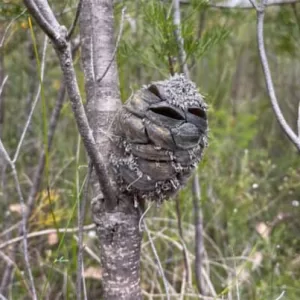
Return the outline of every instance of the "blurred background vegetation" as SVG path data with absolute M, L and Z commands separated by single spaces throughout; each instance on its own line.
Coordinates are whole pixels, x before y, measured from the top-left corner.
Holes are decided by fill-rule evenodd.
M 191 76 L 209 105 L 209 146 L 198 169 L 201 188 L 201 207 L 203 216 L 204 254 L 203 266 L 206 276 L 201 278 L 209 296 L 218 295 L 209 299 L 275 300 L 285 291 L 283 299 L 300 300 L 300 173 L 299 154 L 284 135 L 275 118 L 267 95 L 256 43 L 256 14 L 252 9 L 226 9 L 212 8 L 202 2 L 192 0 L 189 4 L 182 4 L 182 28 Z M 9 154 L 14 154 L 40 82 L 40 69 L 37 61 L 41 59 L 44 35 L 32 19 L 31 29 L 27 14 L 18 0 L 5 0 L 0 3 L 0 40 L 4 37 L 0 53 L 0 83 L 9 76 L 0 99 L 0 136 Z M 142 85 L 168 77 L 171 57 L 175 71 L 179 71 L 176 42 L 174 38 L 170 5 L 155 1 L 127 0 L 116 4 L 116 36 L 120 27 L 121 9 L 126 6 L 122 38 L 118 48 L 118 60 L 121 95 L 124 101 Z M 65 100 L 44 174 L 42 187 L 36 197 L 36 204 L 29 223 L 29 232 L 35 232 L 50 228 L 72 228 L 77 226 L 76 211 L 87 169 L 86 155 L 80 141 L 69 102 Z M 295 129 L 300 98 L 299 77 L 300 4 L 267 7 L 265 23 L 265 41 L 273 78 L 280 105 L 289 123 Z M 30 238 L 30 255 L 40 299 L 74 299 L 76 292 L 76 233 L 53 233 Z M 152 206 L 147 216 L 147 223 L 166 274 L 172 299 L 198 299 L 194 276 L 183 288 L 184 269 L 182 246 L 177 224 L 177 211 L 173 200 L 160 207 Z M 47 51 L 42 97 L 36 108 L 17 163 L 18 172 L 25 200 L 30 189 L 39 154 L 44 146 L 51 113 L 56 101 L 62 78 L 55 53 L 49 44 Z M 1 247 L 4 242 L 18 236 L 17 224 L 20 220 L 20 209 L 11 171 L 0 159 L 0 251 L 13 259 L 17 265 L 6 288 L 9 299 L 29 299 L 28 288 L 24 282 L 24 267 L 21 245 L 12 257 L 11 246 Z M 142 286 L 145 299 L 166 299 L 162 282 L 146 234 L 142 248 Z M 190 183 L 179 195 L 180 208 L 184 242 L 187 249 L 189 266 L 193 271 L 195 255 L 194 210 Z M 86 283 L 89 299 L 101 299 L 101 266 L 91 253 L 85 252 L 84 265 Z M 77 0 L 62 1 L 54 0 L 50 2 L 61 23 L 70 26 L 76 10 Z M 94 253 L 98 252 L 94 231 L 85 232 L 86 247 Z M 84 95 L 84 83 L 79 50 L 74 58 L 82 95 Z M 4 274 L 8 264 L 6 259 L 0 259 L 0 274 Z M 85 224 L 93 223 L 87 210 Z

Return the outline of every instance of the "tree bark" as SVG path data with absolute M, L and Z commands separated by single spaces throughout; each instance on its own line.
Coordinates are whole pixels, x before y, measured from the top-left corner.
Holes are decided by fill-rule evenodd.
M 113 142 L 112 121 L 117 111 L 121 106 L 117 67 L 116 62 L 113 61 L 106 75 L 102 78 L 107 66 L 111 63 L 115 47 L 114 34 L 113 0 L 83 0 L 80 16 L 80 33 L 82 41 L 82 61 L 85 77 L 85 87 L 87 100 L 86 109 L 90 126 L 92 130 L 100 153 L 106 163 L 107 170 L 115 193 L 117 205 L 108 210 L 107 199 L 104 199 L 98 180 L 93 179 L 92 206 L 93 218 L 97 228 L 97 234 L 100 241 L 100 257 L 102 262 L 104 298 L 108 300 L 116 299 L 125 299 L 132 300 L 141 299 L 140 282 L 140 248 L 142 235 L 139 229 L 139 222 L 140 214 L 138 209 L 134 207 L 134 201 L 129 195 L 119 193 L 114 177 L 114 173 L 109 164 L 111 152 L 118 157 L 118 150 Z

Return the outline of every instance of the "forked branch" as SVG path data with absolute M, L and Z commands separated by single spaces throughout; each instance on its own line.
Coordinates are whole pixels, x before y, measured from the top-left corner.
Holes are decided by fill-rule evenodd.
M 277 120 L 282 128 L 284 132 L 290 140 L 296 147 L 300 152 L 300 137 L 293 130 L 287 122 L 282 112 L 278 103 L 270 70 L 266 53 L 264 41 L 264 23 L 265 9 L 267 4 L 267 0 L 262 0 L 262 3 L 259 4 L 251 0 L 248 0 L 251 2 L 257 13 L 257 40 L 260 59 L 264 74 L 268 95 L 270 99 L 273 110 L 275 114 Z M 298 114 L 298 124 L 300 124 L 299 120 L 300 116 Z
M 86 150 L 93 164 L 105 198 L 108 209 L 113 209 L 116 204 L 116 198 L 113 191 L 109 177 L 107 174 L 106 166 L 97 148 L 93 133 L 89 125 L 81 97 L 73 64 L 70 41 L 68 39 L 68 33 L 67 29 L 59 24 L 55 17 L 53 12 L 48 4 L 47 0 L 24 0 L 24 3 L 31 14 L 34 17 L 41 28 L 49 37 L 51 39 L 59 59 L 67 90 L 71 103 L 77 126 Z

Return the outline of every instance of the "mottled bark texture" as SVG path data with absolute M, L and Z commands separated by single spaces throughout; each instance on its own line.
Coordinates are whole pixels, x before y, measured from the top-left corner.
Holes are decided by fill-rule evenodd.
M 113 0 L 83 0 L 82 9 L 80 15 L 80 31 L 82 47 L 82 60 L 85 77 L 85 84 L 87 100 L 86 109 L 90 126 L 93 131 L 94 137 L 104 162 L 108 163 L 110 154 L 114 152 L 118 156 L 117 150 L 112 143 L 112 122 L 117 111 L 121 106 L 119 91 L 117 66 L 114 60 L 104 79 L 101 78 L 112 58 L 115 47 L 114 38 Z M 97 232 L 100 242 L 100 253 L 103 271 L 103 279 L 104 299 L 110 300 L 125 299 L 132 300 L 141 299 L 139 270 L 140 266 L 140 247 L 142 235 L 139 230 L 139 210 L 134 207 L 132 197 L 125 194 L 119 195 L 113 171 L 107 164 L 107 170 L 115 196 L 114 203 L 108 203 L 100 190 L 98 182 L 94 177 L 93 184 L 92 213 L 97 227 Z

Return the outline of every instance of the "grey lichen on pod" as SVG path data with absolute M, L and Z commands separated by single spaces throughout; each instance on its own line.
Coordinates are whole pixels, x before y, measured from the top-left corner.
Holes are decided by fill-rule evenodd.
M 129 98 L 118 113 L 114 122 L 115 134 L 118 138 L 117 142 L 121 154 L 117 159 L 113 154 L 111 160 L 118 177 L 120 189 L 127 193 L 133 193 L 135 198 L 161 202 L 175 194 L 186 182 L 195 167 L 201 159 L 203 151 L 207 144 L 208 123 L 207 118 L 207 106 L 202 95 L 198 91 L 196 85 L 182 75 L 175 75 L 166 80 L 155 82 L 143 87 Z

